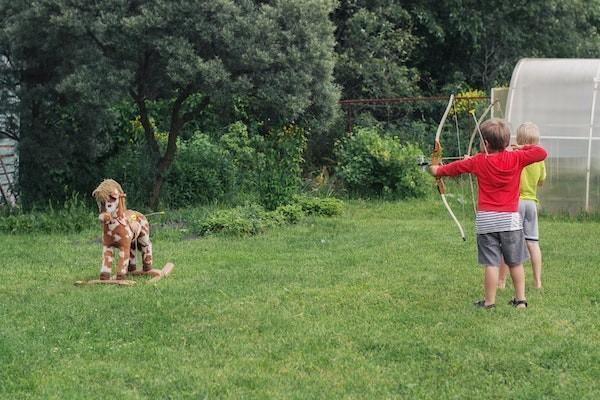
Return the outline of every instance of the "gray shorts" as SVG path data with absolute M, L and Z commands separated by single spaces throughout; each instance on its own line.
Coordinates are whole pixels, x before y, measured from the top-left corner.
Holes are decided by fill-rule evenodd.
M 513 267 L 523 263 L 528 257 L 528 253 L 525 241 L 523 230 L 514 231 L 496 232 L 477 235 L 478 262 L 485 266 L 499 266 L 503 259 L 509 267 Z
M 523 229 L 525 240 L 530 241 L 539 241 L 538 222 L 537 203 L 532 200 L 519 200 L 519 212 L 523 221 Z

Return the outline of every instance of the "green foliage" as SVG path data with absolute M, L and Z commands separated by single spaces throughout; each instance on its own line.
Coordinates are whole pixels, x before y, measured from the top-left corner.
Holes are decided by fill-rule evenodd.
M 273 226 L 273 220 L 268 212 L 262 207 L 258 205 L 250 204 L 251 205 L 239 206 L 232 209 L 219 210 L 210 215 L 207 219 L 199 224 L 196 228 L 199 235 L 205 235 L 219 233 L 229 235 L 254 235 L 264 232 L 268 227 Z
M 360 107 L 363 111 L 353 116 L 354 130 L 365 128 L 379 131 L 384 137 L 398 137 L 401 143 L 410 143 L 416 145 L 426 156 L 431 154 L 436 130 L 448 101 L 448 97 L 437 100 L 427 101 L 417 101 L 409 105 L 401 104 L 387 107 L 388 114 L 382 120 L 377 113 L 369 112 L 370 108 L 366 106 Z M 440 140 L 442 145 L 444 157 L 460 157 L 465 156 L 474 123 L 472 116 L 468 111 L 474 109 L 478 117 L 488 105 L 489 99 L 471 99 L 456 100 L 456 107 L 452 108 L 443 128 Z M 455 97 L 476 97 L 485 96 L 485 92 L 474 89 L 463 89 L 464 85 L 453 86 L 450 91 L 456 93 Z
M 480 115 L 482 111 L 482 108 L 486 106 L 489 102 L 486 97 L 488 96 L 484 91 L 475 89 L 470 90 L 466 90 L 458 93 L 456 97 L 460 97 L 460 100 L 456 100 L 453 108 L 451 112 L 458 114 L 464 113 L 469 114 L 471 110 L 475 111 L 476 115 Z
M 343 88 L 344 98 L 384 98 L 408 96 L 419 94 L 417 85 L 419 78 L 419 71 L 406 64 L 419 42 L 411 28 L 412 23 L 410 14 L 399 4 L 382 0 L 359 0 L 357 1 L 342 1 L 340 5 L 332 17 L 337 27 L 336 34 L 338 59 L 335 70 L 336 78 Z
M 290 204 L 286 205 L 281 205 L 276 208 L 273 212 L 273 216 L 274 220 L 281 221 L 290 224 L 294 224 L 298 222 L 307 214 L 300 204 Z
M 433 141 L 437 127 L 437 123 L 433 119 L 428 121 L 418 120 L 409 120 L 401 121 L 395 128 L 395 133 L 403 143 L 413 143 L 426 154 L 430 153 L 432 149 Z M 449 149 L 445 142 L 447 135 L 441 136 L 445 154 L 450 154 L 454 152 Z M 456 140 L 452 140 L 453 147 L 456 147 Z
M 258 192 L 262 203 L 267 209 L 272 210 L 282 204 L 289 203 L 300 188 L 302 183 L 301 175 L 304 153 L 306 149 L 306 135 L 304 130 L 294 125 L 287 125 L 280 129 L 271 130 L 260 145 L 262 154 L 257 181 Z
M 314 198 L 303 196 L 295 196 L 292 204 L 279 205 L 274 211 L 268 211 L 262 206 L 255 204 L 248 204 L 228 209 L 218 210 L 203 216 L 199 219 L 188 219 L 184 222 L 189 225 L 192 232 L 201 236 L 213 234 L 219 234 L 239 236 L 260 234 L 272 227 L 287 224 L 296 224 L 303 218 L 310 215 L 319 216 L 332 216 L 341 215 L 343 208 L 343 202 L 334 198 Z
M 99 134 L 110 120 L 106 113 L 114 104 L 126 101 L 134 103 L 141 118 L 148 156 L 156 162 L 151 202 L 156 203 L 161 182 L 176 154 L 176 137 L 185 137 L 204 121 L 217 130 L 242 117 L 271 129 L 293 121 L 300 126 L 317 131 L 324 129 L 336 115 L 340 89 L 333 83 L 334 53 L 333 25 L 328 17 L 335 7 L 335 1 L 307 0 L 274 2 L 219 0 L 207 2 L 189 1 L 168 2 L 157 0 L 119 4 L 108 2 L 81 3 L 62 0 L 36 3 L 35 8 L 26 2 L 1 0 L 0 53 L 12 61 L 10 75 L 22 77 L 19 87 L 24 144 L 23 149 L 30 154 L 23 157 L 22 186 L 33 201 L 52 199 L 74 190 L 84 192 L 99 178 L 94 166 L 104 161 L 104 138 Z M 167 132 L 171 139 L 166 147 L 159 147 L 157 136 L 159 131 Z M 0 94 L 16 86 L 12 80 L 9 87 L 0 89 Z
M 332 216 L 341 215 L 343 208 L 343 202 L 334 198 L 312 198 L 304 196 L 295 196 L 293 204 L 279 205 L 274 211 L 268 211 L 262 206 L 254 204 L 248 204 L 229 209 L 215 211 L 200 221 L 191 221 L 192 231 L 200 236 L 218 233 L 228 235 L 254 235 L 259 234 L 272 227 L 287 224 L 296 224 L 304 217 L 309 215 L 322 216 Z
M 50 203 L 45 210 L 25 212 L 17 209 L 5 209 L 0 216 L 0 232 L 14 234 L 58 233 L 77 233 L 90 228 L 97 224 L 96 214 L 75 194 L 61 206 L 57 207 Z
M 571 1 L 553 0 L 535 0 L 519 3 L 507 0 L 491 2 L 465 2 L 454 0 L 442 0 L 433 2 L 429 0 L 413 1 L 409 10 L 420 45 L 416 47 L 409 62 L 420 71 L 429 90 L 434 93 L 447 83 L 464 81 L 473 87 L 489 88 L 509 82 L 514 67 L 519 59 L 525 57 L 570 58 L 588 58 L 597 56 L 600 44 L 600 33 L 598 29 L 600 18 L 600 0 L 575 0 Z
M 337 173 L 344 182 L 350 192 L 365 196 L 381 196 L 400 199 L 423 196 L 426 192 L 426 178 L 417 165 L 417 159 L 423 154 L 417 147 L 411 144 L 402 145 L 397 137 L 382 137 L 376 129 L 370 128 L 361 128 L 337 144 L 336 151 L 338 159 L 338 168 Z
M 272 211 L 280 204 L 288 204 L 301 187 L 301 176 L 306 140 L 304 130 L 292 125 L 274 130 L 266 138 L 255 132 L 251 134 L 245 124 L 238 122 L 230 125 L 220 137 L 216 134 L 211 136 L 198 132 L 190 139 L 178 141 L 178 154 L 165 176 L 164 186 L 160 199 L 162 205 L 171 208 L 179 208 L 212 203 L 224 203 L 232 205 L 248 202 L 258 202 Z M 155 162 L 149 155 L 146 144 L 132 139 L 132 143 L 123 143 L 116 154 L 106 161 L 104 175 L 120 182 L 128 194 L 128 201 L 132 204 L 147 205 L 146 193 L 151 188 Z M 166 137 L 159 142 L 162 147 L 166 145 Z M 138 122 L 134 119 L 133 126 Z
M 217 209 L 213 206 L 205 206 L 174 210 L 152 216 L 150 222 L 154 234 L 160 235 L 175 227 L 183 233 L 200 236 L 216 234 L 240 236 L 261 234 L 271 227 L 289 224 L 296 224 L 306 216 L 332 216 L 341 215 L 343 208 L 343 201 L 333 198 L 315 198 L 304 196 L 294 196 L 293 203 L 278 206 L 274 211 L 268 211 L 261 205 L 249 203 L 242 206 L 224 209 Z M 75 195 L 60 207 L 56 207 L 51 204 L 44 210 L 26 212 L 16 209 L 0 208 L 0 232 L 13 234 L 59 233 L 64 234 L 78 233 L 94 227 L 98 224 L 96 212 Z
M 179 150 L 178 156 L 168 171 L 161 199 L 170 207 L 176 208 L 213 202 L 224 202 L 234 194 L 234 184 L 239 170 L 229 157 L 227 152 L 217 144 L 213 143 L 207 135 L 198 134 L 188 141 L 180 141 L 178 146 Z
M 537 0 L 520 3 L 506 0 L 491 2 L 467 2 L 452 0 L 416 0 L 408 2 L 393 2 L 377 0 L 342 0 L 332 16 L 337 28 L 336 33 L 338 61 L 335 70 L 336 81 L 343 87 L 344 98 L 413 96 L 422 93 L 437 95 L 450 85 L 463 85 L 487 89 L 508 83 L 513 69 L 520 57 L 590 58 L 600 54 L 600 0 L 576 0 L 572 1 L 550 0 Z
M 147 193 L 152 189 L 152 181 L 154 177 L 154 168 L 155 162 L 145 143 L 135 143 L 120 147 L 116 153 L 111 157 L 107 159 L 104 165 L 104 177 L 113 179 L 120 183 L 127 195 L 127 206 L 131 208 L 142 207 L 148 204 Z M 96 185 L 100 183 L 99 180 Z
M 259 168 L 262 164 L 256 161 L 262 158 L 257 150 L 263 139 L 257 133 L 251 137 L 247 126 L 241 122 L 237 122 L 228 126 L 226 131 L 219 139 L 219 146 L 226 154 L 236 171 L 236 175 L 233 183 L 235 193 L 250 195 L 256 191 Z
M 252 192 L 255 172 L 254 162 L 255 151 L 249 138 L 246 126 L 240 122 L 230 125 L 219 141 L 205 134 L 197 131 L 187 139 L 180 138 L 177 142 L 178 152 L 173 163 L 165 175 L 165 181 L 160 200 L 161 205 L 171 208 L 178 208 L 223 201 L 235 202 L 235 198 L 241 193 Z M 115 144 L 115 152 L 104 164 L 104 176 L 110 177 L 120 182 L 128 194 L 128 202 L 142 206 L 148 204 L 148 194 L 152 189 L 156 161 L 143 138 L 144 132 L 138 115 L 128 105 L 117 109 L 118 131 L 112 132 L 111 137 Z M 157 130 L 157 140 L 161 148 L 166 147 L 168 138 L 166 133 Z
M 320 198 L 318 197 L 310 197 L 299 195 L 294 196 L 294 204 L 300 207 L 301 211 L 308 215 L 333 216 L 340 215 L 343 210 L 343 203 L 341 200 L 331 197 Z
M 190 139 L 196 131 L 206 132 L 215 141 L 225 126 L 241 119 L 247 126 L 260 126 L 262 134 L 291 122 L 305 130 L 309 143 L 307 157 L 314 168 L 333 163 L 333 144 L 344 130 L 337 103 L 342 89 L 346 98 L 413 96 L 457 92 L 473 86 L 486 90 L 499 83 L 506 84 L 517 60 L 522 57 L 596 57 L 599 52 L 600 0 L 553 0 L 474 2 L 417 0 L 406 2 L 351 0 L 244 1 L 218 0 L 208 2 L 155 0 L 126 4 L 56 0 L 39 2 L 0 0 L 0 76 L 0 110 L 10 116 L 2 130 L 20 137 L 20 185 L 24 207 L 67 200 L 72 192 L 87 193 L 102 176 L 100 168 L 119 146 L 132 140 L 149 144 L 144 152 L 154 164 L 145 177 L 150 180 L 167 175 L 170 162 L 176 159 L 176 137 Z M 290 196 L 280 189 L 271 197 L 269 187 L 296 185 L 268 170 L 278 158 L 253 144 L 255 163 L 264 165 L 260 178 L 256 168 L 238 167 L 251 175 L 233 182 L 235 189 L 265 194 L 265 204 L 270 210 Z M 405 131 L 410 137 L 412 125 L 431 124 L 440 118 L 434 106 L 376 107 L 354 117 L 360 124 L 388 122 L 386 129 L 408 127 Z M 139 182 L 135 186 L 146 204 L 152 188 Z M 142 115 L 134 132 L 116 120 L 121 112 L 126 124 Z M 161 146 L 162 134 L 172 135 L 171 146 Z M 456 155 L 451 143 L 444 143 L 448 155 Z M 339 122 L 335 130 L 328 132 L 333 120 Z M 264 178 L 270 183 L 257 188 Z

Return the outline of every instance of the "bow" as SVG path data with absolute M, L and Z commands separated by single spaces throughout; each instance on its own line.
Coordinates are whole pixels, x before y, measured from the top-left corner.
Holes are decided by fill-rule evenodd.
M 434 142 L 434 146 L 431 158 L 431 165 L 434 166 L 440 165 L 441 161 L 442 149 L 439 139 L 449 112 L 454 102 L 454 95 L 451 95 L 449 101 L 442 118 L 438 126 Z M 463 241 L 466 240 L 463 228 L 450 207 L 446 198 L 446 192 L 444 183 L 441 177 L 435 176 L 437 187 L 444 205 L 447 210 L 460 231 Z
M 469 111 L 475 120 L 475 126 L 471 135 L 467 151 L 467 155 L 470 156 L 472 155 L 472 151 L 475 139 L 475 137 L 479 134 L 481 142 L 483 143 L 483 140 L 480 129 L 479 127 L 491 109 L 500 101 L 496 100 L 489 105 L 485 110 L 478 120 L 476 118 L 473 110 Z M 475 215 L 477 211 L 475 200 L 474 187 L 473 179 L 471 174 L 469 174 L 469 178 L 471 194 L 472 202 Z

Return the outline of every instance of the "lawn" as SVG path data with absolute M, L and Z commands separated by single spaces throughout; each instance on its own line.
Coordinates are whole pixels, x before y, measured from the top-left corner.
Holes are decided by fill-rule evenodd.
M 531 269 L 526 265 L 529 309 L 517 310 L 505 304 L 513 296 L 510 289 L 499 291 L 496 310 L 477 310 L 471 303 L 482 296 L 482 270 L 476 265 L 472 218 L 466 213 L 461 216 L 468 228 L 465 244 L 439 201 L 383 202 L 348 202 L 343 215 L 331 218 L 315 217 L 253 237 L 227 237 L 191 238 L 173 228 L 156 229 L 153 242 L 157 266 L 173 260 L 176 268 L 170 276 L 151 286 L 140 282 L 133 287 L 73 286 L 76 280 L 96 278 L 100 264 L 99 226 L 77 235 L 0 236 L 1 281 L 0 286 L 0 399 L 208 399 L 215 398 L 332 399 L 336 398 L 477 399 L 600 399 L 600 280 L 598 276 L 600 223 L 542 218 L 540 226 L 544 259 L 543 291 L 531 289 Z

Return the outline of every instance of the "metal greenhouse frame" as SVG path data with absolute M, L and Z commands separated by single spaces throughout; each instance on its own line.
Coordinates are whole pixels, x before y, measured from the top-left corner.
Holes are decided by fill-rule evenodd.
M 521 123 L 528 121 L 534 122 L 540 127 L 541 143 L 548 151 L 549 155 L 546 164 L 548 175 L 545 186 L 540 192 L 540 198 L 544 207 L 551 211 L 566 211 L 571 212 L 600 210 L 600 59 L 521 59 L 514 69 L 507 98 L 506 115 L 514 134 Z

